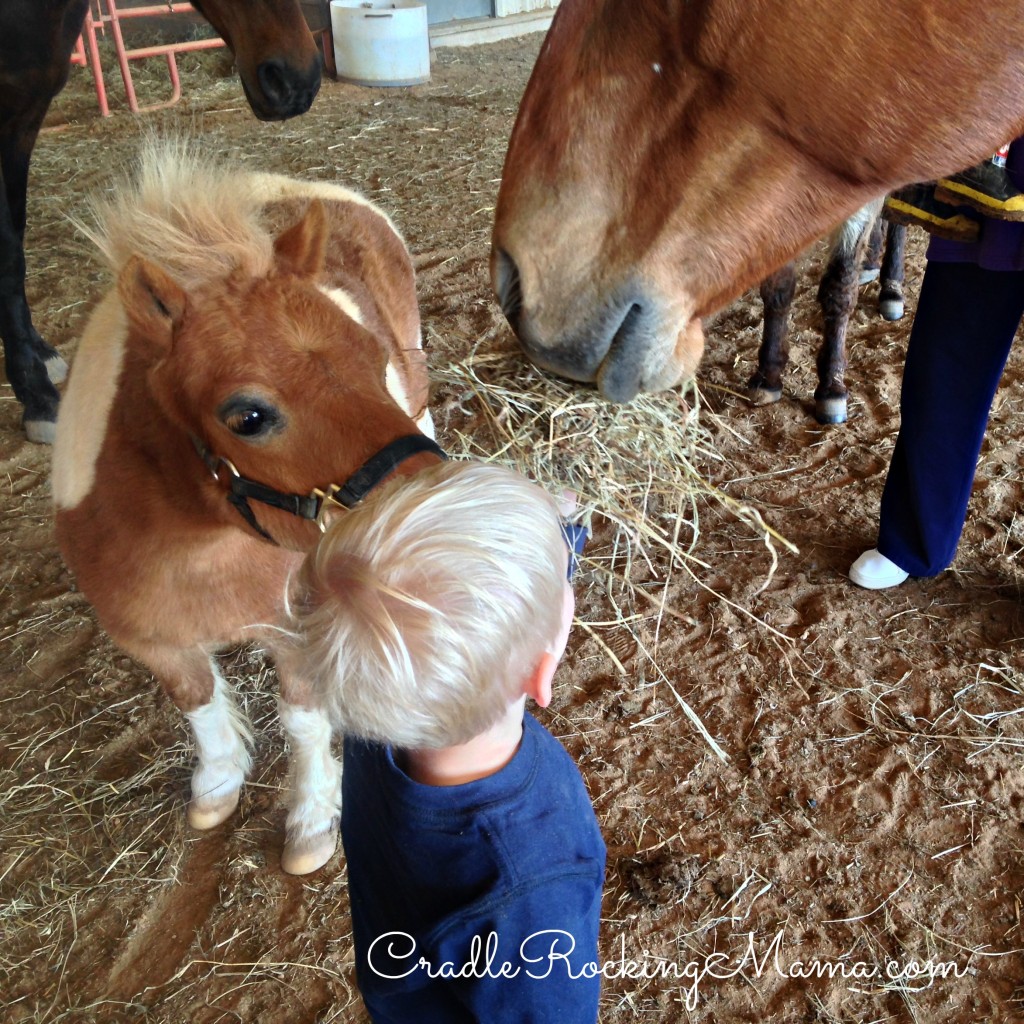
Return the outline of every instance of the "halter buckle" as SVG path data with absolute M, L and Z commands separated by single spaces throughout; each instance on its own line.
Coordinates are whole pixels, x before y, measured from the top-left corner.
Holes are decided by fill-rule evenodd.
M 342 490 L 341 486 L 333 483 L 324 488 L 313 488 L 309 495 L 319 501 L 319 506 L 315 522 L 321 533 L 326 532 L 327 524 L 326 520 L 329 508 L 333 506 L 339 509 L 346 509 L 345 505 L 336 499 L 335 495 Z
M 241 479 L 241 474 L 233 463 L 225 457 L 221 456 L 215 456 L 216 461 L 209 467 L 214 480 L 220 483 L 220 476 L 222 468 L 226 468 L 233 477 L 237 479 Z

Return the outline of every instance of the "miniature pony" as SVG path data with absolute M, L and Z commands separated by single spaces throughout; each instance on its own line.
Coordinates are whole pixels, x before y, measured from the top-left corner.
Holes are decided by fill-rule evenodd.
M 218 166 L 177 145 L 151 145 L 143 157 L 138 178 L 96 209 L 96 224 L 88 229 L 118 279 L 92 314 L 82 338 L 56 430 L 53 481 L 58 541 L 62 555 L 113 641 L 149 668 L 191 724 L 197 755 L 187 819 L 194 828 L 209 829 L 232 815 L 250 762 L 247 727 L 211 655 L 221 646 L 259 639 L 276 657 L 280 679 L 280 718 L 291 749 L 290 805 L 282 867 L 293 874 L 316 870 L 334 851 L 340 806 L 340 769 L 330 750 L 331 730 L 302 677 L 290 669 L 279 638 L 290 575 L 319 537 L 317 521 L 394 470 L 407 474 L 441 457 L 432 437 L 413 271 L 404 242 L 386 215 L 348 189 Z

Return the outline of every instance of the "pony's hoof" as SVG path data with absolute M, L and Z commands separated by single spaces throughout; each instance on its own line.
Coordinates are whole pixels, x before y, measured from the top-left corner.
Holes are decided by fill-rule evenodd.
M 190 826 L 194 829 L 202 831 L 211 829 L 221 824 L 233 814 L 238 804 L 240 796 L 240 790 L 235 790 L 222 796 L 210 799 L 193 798 L 189 803 L 187 813 L 187 819 Z
M 297 839 L 286 841 L 281 860 L 281 867 L 284 872 L 293 875 L 303 875 L 311 873 L 324 866 L 333 856 L 337 846 L 338 834 L 338 826 L 334 825 L 326 831 Z
M 30 442 L 50 445 L 54 444 L 56 423 L 48 420 L 25 420 L 23 424 L 27 438 Z
M 903 299 L 888 299 L 882 298 L 879 304 L 879 312 L 882 318 L 888 321 L 898 321 L 904 316 L 905 306 Z
M 858 283 L 861 287 L 878 279 L 880 275 L 880 268 L 876 267 L 872 268 L 865 268 L 860 271 L 858 279 Z
M 54 384 L 60 384 L 64 382 L 68 376 L 69 368 L 67 363 L 59 354 L 56 354 L 44 360 L 44 364 L 49 380 Z
M 847 421 L 847 397 L 833 397 L 824 399 L 815 399 L 815 419 L 822 425 L 840 424 Z
M 762 386 L 755 386 L 753 387 L 748 387 L 747 396 L 753 405 L 758 406 L 763 406 L 773 404 L 779 402 L 782 396 L 782 389 L 773 389 Z

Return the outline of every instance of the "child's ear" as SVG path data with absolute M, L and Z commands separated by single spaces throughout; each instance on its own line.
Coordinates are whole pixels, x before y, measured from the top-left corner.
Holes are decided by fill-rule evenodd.
M 537 666 L 526 682 L 524 689 L 525 694 L 534 700 L 539 707 L 547 707 L 550 703 L 552 695 L 552 683 L 554 675 L 561 657 L 547 651 L 542 654 Z

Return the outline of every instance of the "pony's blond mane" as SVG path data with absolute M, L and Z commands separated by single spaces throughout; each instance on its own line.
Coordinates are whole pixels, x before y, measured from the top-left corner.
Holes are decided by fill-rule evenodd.
M 224 165 L 204 155 L 184 140 L 148 140 L 143 146 L 132 172 L 112 187 L 108 194 L 91 202 L 90 219 L 77 225 L 96 245 L 116 275 L 135 254 L 157 264 L 187 289 L 240 272 L 254 277 L 268 274 L 273 264 L 273 237 L 260 218 L 261 199 L 251 185 L 254 174 Z

